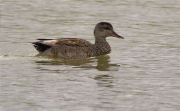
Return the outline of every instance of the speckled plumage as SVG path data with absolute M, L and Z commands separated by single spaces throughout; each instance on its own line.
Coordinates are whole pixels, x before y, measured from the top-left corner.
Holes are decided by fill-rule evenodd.
M 111 24 L 107 22 L 100 22 L 95 26 L 94 33 L 95 39 L 95 43 L 93 44 L 83 39 L 77 38 L 68 38 L 50 39 L 36 39 L 40 41 L 34 42 L 32 42 L 32 43 L 38 52 L 46 55 L 57 56 L 62 57 L 60 58 L 73 59 L 86 58 L 100 55 L 107 54 L 111 52 L 111 48 L 107 41 L 106 42 L 106 37 L 113 36 L 113 37 L 122 38 L 124 38 L 115 33 Z

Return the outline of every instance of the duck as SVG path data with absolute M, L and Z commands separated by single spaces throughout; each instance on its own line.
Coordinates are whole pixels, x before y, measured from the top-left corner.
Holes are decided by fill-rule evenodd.
M 31 42 L 37 51 L 41 54 L 47 55 L 50 56 L 55 56 L 66 59 L 76 59 L 87 58 L 101 55 L 108 54 L 111 52 L 111 48 L 109 44 L 106 40 L 107 37 L 114 37 L 123 39 L 125 38 L 119 35 L 114 31 L 113 27 L 110 23 L 106 22 L 99 22 L 101 23 L 97 23 L 94 29 L 94 34 L 95 42 L 94 44 L 86 40 L 79 38 L 62 38 L 50 39 L 46 39 L 40 38 L 42 39 L 36 39 L 39 40 L 35 42 Z

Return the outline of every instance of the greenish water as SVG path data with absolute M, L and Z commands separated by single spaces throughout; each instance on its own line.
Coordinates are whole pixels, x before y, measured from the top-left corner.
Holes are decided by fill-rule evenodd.
M 156 1 L 140 0 L 136 1 L 128 0 L 115 0 L 112 2 L 105 0 L 51 0 L 2 0 L 0 3 L 0 57 L 0 111 L 34 111 L 180 111 L 180 24 L 180 1 L 176 0 L 160 0 Z M 65 60 L 58 58 L 52 58 L 44 56 L 39 56 L 37 52 L 32 45 L 27 43 L 35 41 L 38 38 L 61 38 L 65 37 L 82 38 L 94 43 L 93 32 L 96 23 L 103 21 L 110 22 L 117 33 L 125 38 L 124 40 L 115 38 L 108 38 L 108 41 L 111 46 L 112 50 L 111 54 L 86 59 L 76 60 Z

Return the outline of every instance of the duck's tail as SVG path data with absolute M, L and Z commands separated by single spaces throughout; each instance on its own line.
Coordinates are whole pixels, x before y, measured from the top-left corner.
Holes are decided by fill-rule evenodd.
M 52 47 L 52 46 L 47 45 L 42 43 L 38 41 L 39 42 L 30 42 L 28 43 L 32 43 L 35 48 L 38 52 L 42 53 L 48 49 Z

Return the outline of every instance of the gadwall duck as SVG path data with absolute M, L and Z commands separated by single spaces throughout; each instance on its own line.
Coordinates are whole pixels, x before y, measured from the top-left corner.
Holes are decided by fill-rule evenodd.
M 69 59 L 73 59 L 86 58 L 100 55 L 107 54 L 111 52 L 111 48 L 107 41 L 106 42 L 106 37 L 112 36 L 113 37 L 122 38 L 123 40 L 123 37 L 119 35 L 114 31 L 112 26 L 110 23 L 106 22 L 99 22 L 95 27 L 94 31 L 95 43 L 93 44 L 83 39 L 77 38 L 68 38 L 50 39 L 36 39 L 40 41 L 34 42 L 32 42 L 35 48 L 39 53 L 51 56 L 57 56 L 63 58 Z

